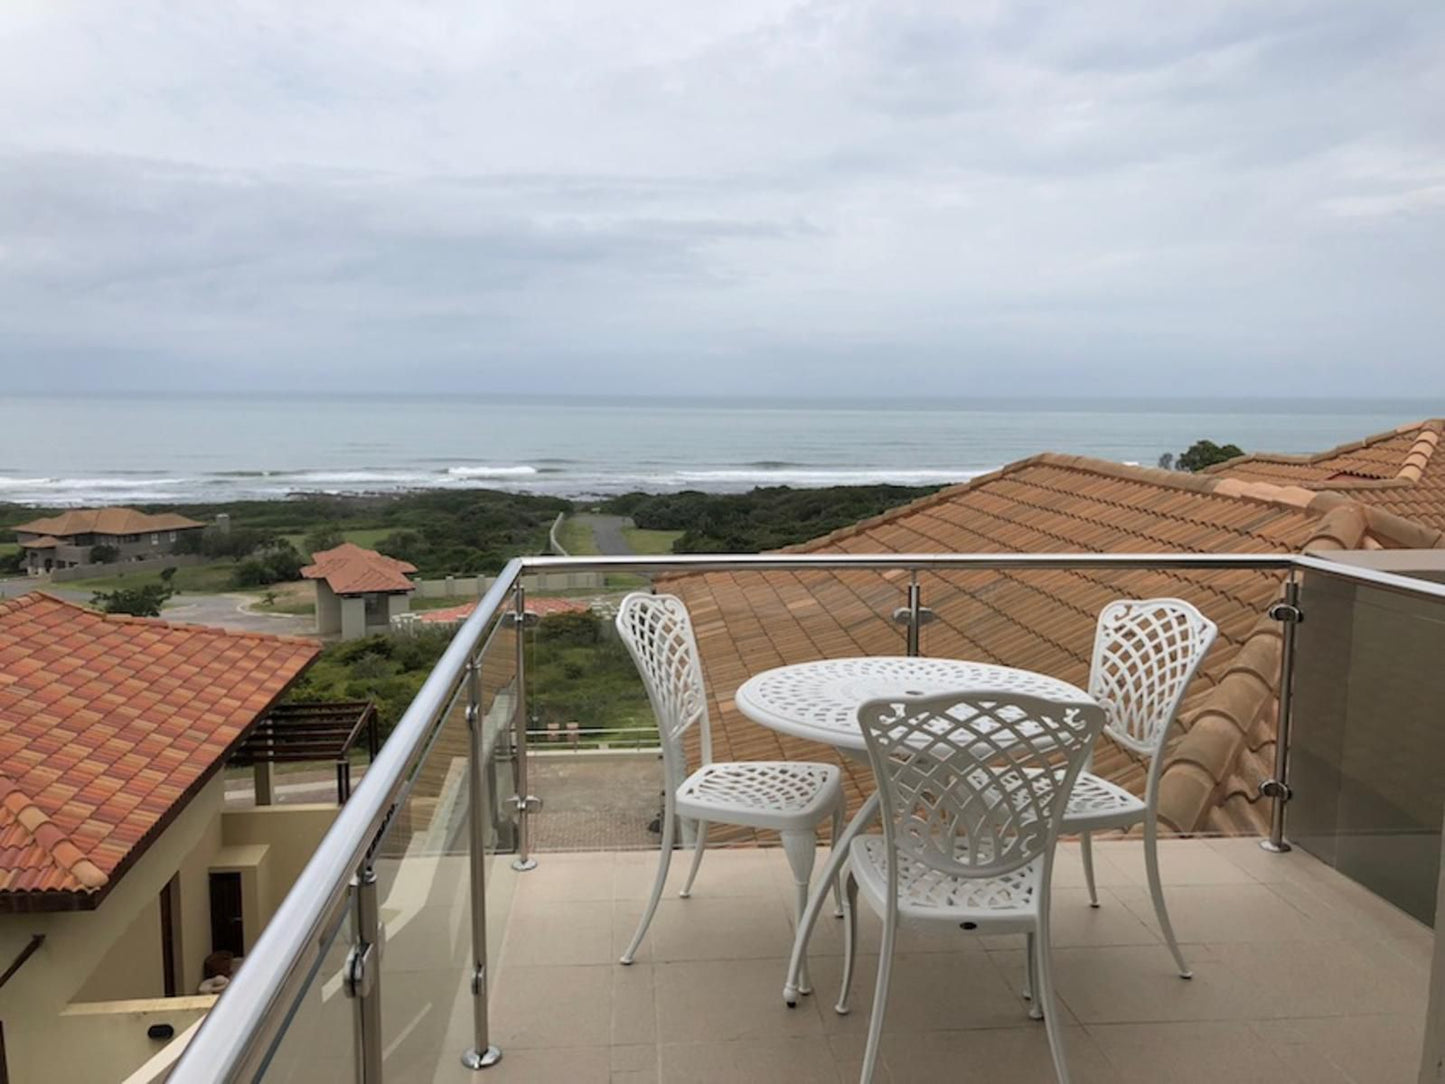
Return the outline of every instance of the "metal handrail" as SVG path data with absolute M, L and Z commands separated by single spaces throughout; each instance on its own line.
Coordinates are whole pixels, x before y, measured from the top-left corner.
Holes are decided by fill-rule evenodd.
M 174 1082 L 232 1081 L 254 1076 L 264 1066 L 306 970 L 304 963 L 322 947 L 322 933 L 393 807 L 393 802 L 465 673 L 466 664 L 509 594 L 510 584 L 521 574 L 522 561 L 513 559 L 456 634 L 347 803 L 248 954 L 246 965 L 209 1013 L 169 1077 Z
M 511 559 L 463 624 L 252 949 L 245 966 L 207 1017 L 168 1079 L 179 1084 L 237 1080 L 256 1075 L 269 1057 L 328 924 L 391 812 L 395 799 L 458 688 L 486 633 L 504 611 L 521 576 L 548 571 L 642 572 L 656 574 L 723 571 L 931 571 L 1085 569 L 1311 571 L 1379 588 L 1445 601 L 1445 585 L 1298 554 L 881 554 L 777 553 L 754 555 L 530 557 Z

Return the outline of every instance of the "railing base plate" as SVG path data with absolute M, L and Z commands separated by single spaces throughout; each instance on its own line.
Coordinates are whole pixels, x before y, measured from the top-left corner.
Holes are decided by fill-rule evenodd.
M 1271 853 L 1286 853 L 1292 850 L 1292 846 L 1288 843 L 1283 841 L 1277 844 L 1267 838 L 1259 841 L 1260 848 Z
M 528 857 L 526 860 L 516 859 L 511 863 L 511 867 L 514 871 L 521 872 L 526 872 L 535 869 L 537 865 L 537 859 Z
M 485 1069 L 498 1063 L 502 1058 L 502 1052 L 495 1046 L 488 1046 L 484 1052 L 472 1048 L 462 1055 L 461 1060 L 464 1066 L 473 1070 Z

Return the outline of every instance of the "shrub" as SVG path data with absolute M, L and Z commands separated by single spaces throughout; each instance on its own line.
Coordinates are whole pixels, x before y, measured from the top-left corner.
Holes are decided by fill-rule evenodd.
M 171 588 L 162 584 L 149 584 L 132 588 L 119 588 L 110 592 L 95 592 L 92 597 L 92 605 L 106 613 L 151 617 L 159 616 L 162 606 L 172 595 Z
M 1178 456 L 1174 463 L 1177 469 L 1188 472 L 1198 471 L 1240 456 L 1245 453 L 1238 446 L 1231 443 L 1220 446 L 1209 440 L 1201 440 L 1196 442 Z
M 93 564 L 111 563 L 119 560 L 120 552 L 116 546 L 102 543 L 92 546 L 88 555 L 89 562 Z

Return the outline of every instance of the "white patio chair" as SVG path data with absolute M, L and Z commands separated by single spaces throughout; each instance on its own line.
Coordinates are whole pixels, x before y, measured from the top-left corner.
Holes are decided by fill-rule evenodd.
M 713 762 L 706 692 L 690 619 L 684 603 L 674 596 L 634 592 L 623 598 L 615 624 L 643 679 L 659 726 L 666 779 L 660 858 L 652 893 L 637 930 L 620 963 L 631 964 L 656 911 L 670 866 L 677 818 L 695 821 L 695 843 L 690 870 L 679 896 L 689 898 L 706 845 L 709 823 L 716 822 L 778 831 L 796 883 L 798 919 L 804 910 L 817 846 L 817 826 L 831 817 L 834 841 L 840 837 L 845 809 L 839 767 L 821 763 L 777 761 Z M 701 765 L 689 774 L 682 736 L 695 724 L 699 727 Z M 838 913 L 842 914 L 841 887 L 834 884 Z M 799 992 L 811 992 L 805 976 Z
M 1157 806 L 1163 747 L 1185 691 L 1217 635 L 1217 626 L 1187 601 L 1169 598 L 1144 600 L 1119 600 L 1103 608 L 1098 621 L 1089 684 L 1090 695 L 1106 706 L 1107 720 L 1103 732 L 1124 748 L 1148 759 L 1146 794 L 1142 800 L 1121 787 L 1086 770 L 1075 785 L 1065 815 L 1063 832 L 1080 834 L 1081 855 L 1091 906 L 1098 907 L 1091 842 L 1092 831 L 1128 828 L 1142 821 L 1147 878 L 1156 916 L 1183 979 L 1193 977 L 1179 947 L 1164 901 L 1157 856 Z
M 1030 969 L 1036 972 L 1034 1007 L 1043 1014 L 1058 1079 L 1066 1084 L 1067 1071 L 1053 989 L 1049 926 L 1049 900 L 1054 848 L 1069 793 L 1105 720 L 1103 709 L 1090 702 L 1069 703 L 1004 692 L 971 692 L 905 700 L 872 701 L 860 707 L 858 715 L 879 789 L 883 835 L 856 836 L 850 847 L 846 893 L 845 961 L 837 1012 L 846 1013 L 857 945 L 857 900 L 860 893 L 884 919 L 877 978 L 861 1080 L 871 1082 L 886 1010 L 896 929 L 900 920 L 990 934 L 1022 932 L 1028 934 Z

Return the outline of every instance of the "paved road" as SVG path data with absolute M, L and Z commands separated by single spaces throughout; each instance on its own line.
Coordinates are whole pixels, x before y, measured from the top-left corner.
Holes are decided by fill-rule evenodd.
M 240 607 L 256 601 L 255 596 L 240 594 L 194 594 L 186 593 L 175 597 L 162 611 L 163 618 L 174 623 L 207 625 L 244 631 L 265 632 L 280 635 L 314 635 L 314 619 L 308 615 L 267 614 L 246 612 Z M 39 589 L 67 600 L 85 605 L 90 604 L 93 591 L 68 587 L 31 578 L 0 579 L 0 598 L 15 596 Z
M 630 555 L 634 553 L 623 532 L 623 528 L 633 526 L 629 517 L 597 514 L 579 514 L 573 518 L 578 522 L 591 527 L 596 546 L 602 555 Z

